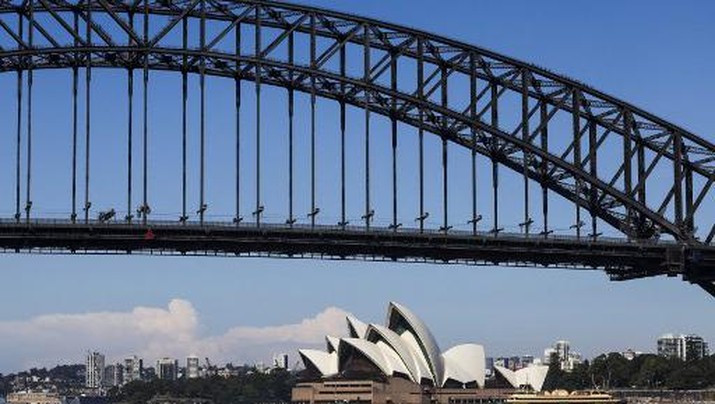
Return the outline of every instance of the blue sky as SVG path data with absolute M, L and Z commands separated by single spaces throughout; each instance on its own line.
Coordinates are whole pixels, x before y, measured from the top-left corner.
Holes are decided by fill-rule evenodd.
M 426 320 L 444 349 L 458 342 L 473 341 L 484 343 L 488 355 L 536 353 L 556 339 L 571 339 L 574 348 L 589 356 L 608 350 L 653 350 L 656 336 L 668 332 L 700 333 L 708 340 L 715 340 L 715 301 L 698 288 L 675 279 L 660 278 L 610 284 L 604 274 L 596 272 L 323 261 L 207 258 L 97 257 L 1 255 L 2 279 L 0 330 L 46 314 L 69 313 L 131 312 L 137 306 L 163 308 L 176 297 L 190 302 L 198 317 L 195 333 L 202 337 L 221 335 L 238 326 L 265 327 L 299 323 L 334 306 L 353 313 L 366 321 L 382 322 L 388 300 L 401 301 Z M 482 46 L 568 75 L 652 112 L 713 141 L 715 121 L 711 105 L 715 90 L 713 45 L 715 5 L 710 2 L 607 1 L 571 3 L 557 2 L 481 2 L 462 0 L 443 2 L 395 0 L 317 1 L 301 2 L 415 27 Z M 55 357 L 44 341 L 29 338 L 19 350 L 19 339 L 0 339 L 0 372 L 15 370 L 33 362 L 32 350 L 43 351 L 43 364 L 79 361 L 85 349 L 103 349 L 110 357 L 124 355 L 129 349 L 110 338 L 79 340 L 92 346 L 74 346 L 71 335 L 57 331 Z M 154 127 L 167 131 L 175 124 L 171 108 L 176 106 L 175 92 L 153 93 L 155 120 Z M 271 351 L 291 348 L 277 338 L 275 347 L 248 346 L 224 353 L 216 360 L 268 360 Z M 38 209 L 64 214 L 66 201 L 53 200 L 60 185 L 45 184 L 35 191 Z M 50 139 L 54 127 L 67 124 L 64 103 L 37 123 L 38 138 Z M 96 206 L 110 206 L 111 200 L 100 195 L 117 187 L 109 162 L 97 165 L 106 184 L 97 187 Z M 111 97 L 98 97 L 97 115 L 107 125 L 123 116 Z M 37 84 L 62 96 L 67 80 L 54 73 L 38 74 Z M 118 91 L 120 75 L 98 72 L 95 93 Z M 46 167 L 65 167 L 51 152 L 64 145 L 48 143 L 37 152 Z M 98 157 L 109 156 L 113 147 L 121 147 L 124 138 L 108 139 Z M 153 168 L 153 180 L 161 183 L 175 165 Z M 53 94 L 36 96 L 39 112 L 54 103 Z M 2 156 L 10 150 L 13 128 L 5 128 Z M 221 142 L 213 143 L 215 172 L 220 171 Z M 3 193 L 11 187 L 12 170 L 1 173 Z M 5 216 L 14 208 L 3 199 L 0 208 Z M 3 76 L 0 85 L 8 89 L 15 77 Z M 231 122 L 214 122 L 212 128 L 223 131 Z M 12 103 L 3 100 L 4 114 L 13 114 Z M 226 191 L 214 185 L 208 195 L 219 196 Z M 176 83 L 172 78 L 156 76 L 157 82 Z M 504 221 L 518 222 L 519 212 Z M 177 152 L 175 146 L 167 146 L 166 154 Z M 214 82 L 217 97 L 225 97 Z

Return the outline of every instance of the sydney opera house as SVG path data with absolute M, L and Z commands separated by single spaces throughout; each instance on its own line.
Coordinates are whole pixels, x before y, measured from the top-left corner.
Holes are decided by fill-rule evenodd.
M 405 306 L 392 302 L 388 306 L 386 325 L 366 324 L 351 316 L 346 317 L 348 336 L 344 337 L 326 336 L 326 350 L 303 349 L 298 351 L 305 366 L 304 379 L 309 381 L 299 383 L 293 390 L 292 403 L 302 404 L 348 402 L 353 403 L 399 403 L 416 404 L 441 403 L 458 404 L 496 402 L 518 388 L 540 391 L 546 376 L 547 367 L 537 365 L 515 371 L 496 367 L 504 388 L 485 388 L 485 374 L 486 360 L 483 346 L 473 343 L 458 345 L 442 352 L 426 324 Z

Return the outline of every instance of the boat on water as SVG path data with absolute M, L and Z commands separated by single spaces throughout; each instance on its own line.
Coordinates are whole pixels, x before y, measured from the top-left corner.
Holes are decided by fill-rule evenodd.
M 504 403 L 511 404 L 570 404 L 574 403 L 583 404 L 622 404 L 626 401 L 615 398 L 609 394 L 601 392 L 582 391 L 568 392 L 564 390 L 556 390 L 551 392 L 535 393 L 519 393 L 509 396 Z

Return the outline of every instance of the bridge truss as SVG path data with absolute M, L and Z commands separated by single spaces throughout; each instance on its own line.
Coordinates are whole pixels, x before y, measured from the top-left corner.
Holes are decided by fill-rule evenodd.
M 0 72 L 17 74 L 14 216 L 0 221 L 0 247 L 13 251 L 140 252 L 195 254 L 257 254 L 567 267 L 603 269 L 616 280 L 677 274 L 715 294 L 715 144 L 629 104 L 550 71 L 483 49 L 428 33 L 364 18 L 281 2 L 246 0 L 28 0 L 0 2 Z M 33 98 L 34 74 L 47 68 L 71 71 L 72 132 L 65 137 L 71 144 L 71 211 L 63 221 L 33 213 Z M 126 154 L 126 208 L 92 211 L 92 142 L 101 142 L 92 131 L 92 71 L 103 67 L 127 71 L 127 117 Z M 151 179 L 149 92 L 153 72 L 176 72 L 181 78 L 181 196 L 180 214 L 171 222 L 155 220 L 149 185 Z M 207 78 L 220 77 L 235 83 L 235 159 L 224 164 L 235 173 L 228 187 L 236 205 L 227 221 L 208 220 L 209 202 L 206 195 Z M 267 86 L 285 89 L 287 124 L 284 139 L 287 150 L 284 220 L 266 219 L 265 188 L 275 159 L 265 133 L 266 107 L 261 97 Z M 321 218 L 317 144 L 323 116 L 317 113 L 318 99 L 338 104 L 338 205 L 339 219 L 330 223 Z M 401 127 L 416 129 L 418 157 L 411 171 L 419 184 L 409 197 L 399 187 Z M 504 195 L 499 179 L 507 171 L 521 178 L 508 182 L 509 200 L 517 193 L 523 201 L 517 232 L 504 231 Z M 455 193 L 450 187 L 452 159 L 467 157 L 469 169 L 456 174 L 468 178 L 469 187 L 459 190 L 458 199 L 469 207 L 469 217 L 450 215 Z M 374 117 L 388 120 L 391 159 L 377 170 L 370 141 L 386 135 L 374 132 Z M 297 153 L 296 95 L 307 95 L 308 152 Z M 432 174 L 424 159 L 432 139 L 438 140 L 440 190 L 431 194 L 426 183 Z M 254 85 L 252 133 L 241 132 L 246 82 Z M 198 77 L 198 131 L 189 126 L 191 77 Z M 389 183 L 391 207 L 375 211 L 376 183 Z M 400 197 L 417 201 L 413 224 L 403 226 Z M 305 195 L 296 191 L 296 166 L 304 163 L 310 184 Z M 348 174 L 350 156 L 359 153 L 364 162 L 358 183 Z M 193 172 L 188 156 L 193 138 L 199 145 L 198 174 Z M 553 220 L 568 215 L 570 234 L 557 234 Z M 435 223 L 426 206 L 430 198 L 440 199 L 440 216 Z M 351 127 L 360 126 L 361 151 L 350 147 Z M 191 177 L 197 174 L 197 209 L 190 207 Z M 239 161 L 251 136 L 252 169 Z M 552 207 L 553 195 L 571 204 L 572 214 Z M 296 209 L 299 198 L 310 206 L 304 221 Z M 360 204 L 363 213 L 351 221 L 350 207 Z M 481 195 L 480 181 L 491 183 L 490 195 Z M 349 196 L 354 187 L 362 188 L 359 202 Z M 134 115 L 140 115 L 140 134 L 134 133 Z M 491 207 L 481 210 L 479 201 L 488 197 Z M 480 160 L 488 161 L 489 171 L 478 170 Z M 135 86 L 141 88 L 141 103 L 135 101 Z M 357 124 L 350 110 L 361 110 Z M 246 193 L 255 200 L 246 208 Z M 141 161 L 139 176 L 132 168 Z M 455 146 L 464 152 L 455 156 Z

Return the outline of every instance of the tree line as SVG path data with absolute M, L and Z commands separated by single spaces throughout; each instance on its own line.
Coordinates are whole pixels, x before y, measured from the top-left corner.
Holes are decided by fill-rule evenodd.
M 590 361 L 585 361 L 577 366 L 570 372 L 561 371 L 558 360 L 552 360 L 547 378 L 544 385 L 545 390 L 562 389 L 571 391 L 589 389 L 671 389 L 675 390 L 715 388 L 715 355 L 694 360 L 685 361 L 675 358 L 667 358 L 652 354 L 643 354 L 629 360 L 619 353 L 610 353 L 601 355 Z
M 142 404 L 146 403 L 155 396 L 167 396 L 179 398 L 199 398 L 210 399 L 216 404 L 259 403 L 272 402 L 290 402 L 292 388 L 295 383 L 295 376 L 289 372 L 281 369 L 275 369 L 268 373 L 253 371 L 242 375 L 225 378 L 217 376 L 195 379 L 182 379 L 171 381 L 155 379 L 148 381 L 135 381 L 124 385 L 121 389 L 113 388 L 107 393 L 111 402 L 117 403 Z

